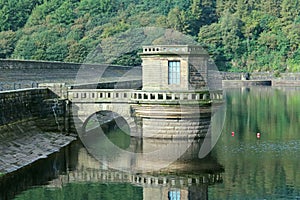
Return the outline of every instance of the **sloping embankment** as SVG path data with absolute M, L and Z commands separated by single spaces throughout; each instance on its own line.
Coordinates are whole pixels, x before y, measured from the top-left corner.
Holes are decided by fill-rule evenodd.
M 60 150 L 60 149 L 76 139 L 75 137 L 71 136 L 67 136 L 57 132 L 46 132 L 40 128 L 41 126 L 40 122 L 36 120 L 36 121 L 19 122 L 3 126 L 0 127 L 0 136 L 0 173 L 9 173 L 19 169 L 32 163 L 40 159 L 45 158 L 51 154 Z

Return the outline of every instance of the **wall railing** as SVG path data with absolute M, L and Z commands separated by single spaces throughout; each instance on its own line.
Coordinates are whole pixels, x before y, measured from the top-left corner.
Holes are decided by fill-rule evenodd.
M 119 89 L 69 89 L 68 92 L 68 99 L 73 102 L 105 102 L 142 103 L 170 103 L 193 102 L 207 102 L 217 100 L 223 100 L 223 94 L 222 90 L 212 91 L 145 91 L 141 90 Z
M 23 89 L 30 88 L 38 88 L 39 84 L 38 82 L 32 81 L 24 82 L 24 81 L 22 82 L 0 82 L 0 91 L 13 90 Z

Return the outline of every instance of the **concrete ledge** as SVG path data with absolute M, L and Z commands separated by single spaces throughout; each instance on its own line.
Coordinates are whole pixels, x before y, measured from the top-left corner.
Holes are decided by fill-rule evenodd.
M 270 86 L 272 85 L 272 81 L 270 80 L 224 80 L 222 81 L 222 85 L 224 88 L 233 87 L 239 87 L 256 86 Z
M 289 86 L 293 87 L 298 86 L 300 87 L 300 81 L 298 80 L 272 80 L 272 86 L 278 87 L 283 86 Z

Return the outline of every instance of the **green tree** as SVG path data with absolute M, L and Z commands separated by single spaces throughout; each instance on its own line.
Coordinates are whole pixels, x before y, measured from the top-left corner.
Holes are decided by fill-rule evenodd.
M 77 15 L 75 12 L 75 10 L 77 2 L 75 1 L 74 3 L 70 1 L 65 1 L 62 5 L 53 12 L 51 16 L 51 20 L 53 24 L 60 24 L 69 25 L 73 23 L 76 19 Z
M 40 0 L 22 0 L 24 1 L 18 0 L 0 0 L 0 31 L 4 31 L 11 30 L 15 31 L 24 26 L 31 13 L 35 6 L 40 4 L 43 2 Z
M 225 56 L 222 41 L 222 34 L 221 27 L 220 23 L 214 23 L 210 25 L 206 25 L 202 27 L 201 28 L 199 34 L 198 33 L 199 42 L 212 56 L 216 64 L 220 70 L 226 71 L 231 67 L 227 64 L 228 60 Z
M 216 0 L 202 0 L 201 3 L 201 25 L 208 25 L 212 23 L 217 22 L 216 5 Z
M 168 14 L 167 21 L 168 27 L 181 32 L 186 33 L 190 32 L 189 29 L 190 28 L 188 23 L 187 22 L 188 17 L 185 12 L 179 9 L 179 7 L 174 7 L 176 8 L 171 9 L 169 13 Z
M 126 22 L 122 20 L 123 21 L 121 21 L 116 24 L 107 24 L 103 27 L 103 31 L 101 35 L 102 38 L 106 38 L 112 36 L 117 33 L 123 32 L 127 30 L 128 30 L 129 26 Z
M 40 60 L 49 60 L 48 57 L 49 56 L 46 51 L 48 47 L 55 43 L 59 40 L 64 36 L 64 32 L 65 30 L 59 27 L 52 27 L 52 29 L 47 29 L 47 27 L 39 27 L 39 28 L 33 31 L 31 31 L 27 34 L 24 33 L 17 43 L 16 46 L 13 56 L 15 58 L 29 59 Z
M 87 48 L 83 44 L 75 42 L 69 46 L 68 50 L 68 54 L 64 60 L 64 61 L 69 62 L 73 62 L 80 63 L 84 62 L 89 52 Z
M 231 64 L 235 67 L 239 67 L 238 64 L 237 59 L 245 50 L 245 49 L 242 42 L 244 36 L 243 35 L 241 31 L 242 23 L 238 16 L 234 14 L 227 13 L 221 17 L 220 21 L 220 25 L 222 37 L 222 41 L 224 57 L 229 61 L 231 60 Z
M 68 54 L 68 43 L 66 41 L 62 40 L 58 40 L 58 41 L 54 43 L 49 46 L 48 47 L 45 52 L 47 56 L 46 56 L 45 60 L 54 61 L 64 61 Z
M 78 61 L 83 61 L 89 52 L 104 40 L 117 37 L 118 33 L 125 32 L 132 28 L 150 26 L 155 26 L 171 28 L 194 37 L 198 37 L 198 41 L 207 48 L 215 60 L 223 70 L 291 70 L 298 69 L 299 55 L 300 27 L 300 9 L 299 0 L 186 0 L 121 0 L 0 0 L 0 56 L 6 58 L 11 57 L 29 59 L 47 59 Z M 118 60 L 132 62 L 129 53 Z M 164 41 L 169 44 L 176 43 L 176 40 L 164 40 L 160 38 L 155 41 Z M 125 47 L 130 41 L 122 41 Z
M 266 14 L 268 14 L 276 17 L 280 17 L 280 8 L 282 0 L 266 0 L 264 1 L 260 1 L 259 8 L 260 6 L 260 10 Z
M 289 24 L 294 22 L 297 16 L 298 17 L 300 13 L 300 4 L 299 0 L 282 0 L 281 6 L 281 10 L 280 13 L 282 17 L 281 19 L 284 25 L 285 24 Z
M 65 0 L 52 0 L 50 1 L 44 1 L 43 4 L 39 5 L 38 5 L 33 9 L 31 14 L 27 21 L 26 26 L 29 27 L 40 25 L 47 25 L 47 16 L 53 12 L 61 6 L 64 1 Z
M 14 50 L 14 53 L 12 54 L 12 58 L 20 59 L 24 59 L 28 60 L 32 59 L 32 55 L 37 51 L 37 47 L 34 41 L 30 36 L 26 35 L 19 39 Z
M 119 57 L 112 62 L 112 64 L 127 66 L 140 66 L 142 63 L 142 61 L 140 57 L 138 55 L 137 57 L 138 51 L 137 50 L 127 53 L 124 54 Z
M 0 32 L 0 58 L 9 58 L 13 52 L 14 50 L 17 39 L 17 37 L 16 33 L 10 30 L 11 31 L 8 31 Z
M 107 14 L 110 16 L 115 12 L 117 11 L 118 5 L 117 1 L 115 0 L 83 0 L 79 2 L 78 9 L 80 16 L 81 16 L 87 13 L 88 13 L 92 16 L 97 16 Z M 97 19 L 100 20 L 102 19 Z

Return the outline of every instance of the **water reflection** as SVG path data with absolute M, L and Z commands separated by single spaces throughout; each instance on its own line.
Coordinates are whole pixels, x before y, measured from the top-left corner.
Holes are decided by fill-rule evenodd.
M 110 169 L 92 157 L 81 144 L 77 142 L 72 145 L 64 155 L 59 175 L 54 173 L 53 164 L 44 161 L 39 166 L 41 170 L 49 170 L 38 175 L 39 183 L 27 178 L 33 176 L 34 172 L 27 171 L 17 179 L 7 178 L 7 182 L 1 182 L 1 190 L 2 199 L 6 197 L 12 197 L 19 189 L 23 190 L 26 184 L 32 185 L 44 183 L 47 185 L 29 189 L 18 195 L 16 199 L 168 199 L 180 196 L 183 199 L 300 199 L 300 156 L 299 152 L 300 142 L 300 89 L 286 89 L 266 87 L 252 88 L 227 90 L 227 112 L 223 132 L 211 154 L 203 159 L 199 159 L 196 153 L 203 144 L 203 140 L 193 141 L 183 156 L 171 164 L 159 170 L 146 173 L 135 173 L 127 171 L 121 171 Z M 107 136 L 121 148 L 134 151 L 133 147 L 139 147 L 139 153 L 149 145 L 151 151 L 158 145 L 163 145 L 164 139 L 157 143 L 152 140 L 146 141 L 132 140 L 123 134 L 123 139 L 119 139 L 116 133 L 112 132 Z M 211 124 L 220 122 L 219 118 L 213 118 Z M 256 135 L 259 130 L 261 138 L 257 140 Z M 8 185 L 8 180 L 12 180 Z
M 200 162 L 195 161 L 193 164 L 184 162 L 174 164 L 174 167 L 170 166 L 170 168 L 163 169 L 154 173 L 137 174 L 105 168 L 107 167 L 102 164 L 89 155 L 84 148 L 80 148 L 78 156 L 78 163 L 77 168 L 66 175 L 59 178 L 60 182 L 60 187 L 70 183 L 86 182 L 107 183 L 129 183 L 137 187 L 143 187 L 142 191 L 144 199 L 153 198 L 153 194 L 157 196 L 153 199 L 166 199 L 169 191 L 177 190 L 187 194 L 190 188 L 198 188 L 198 191 L 204 191 L 207 195 L 207 188 L 209 184 L 217 183 L 222 181 L 221 175 L 218 173 L 222 172 L 222 167 L 215 161 L 210 159 Z
M 158 109 L 150 114 L 155 114 L 154 118 L 149 116 L 147 111 L 147 117 L 135 116 L 130 119 L 140 125 L 134 134 L 141 137 L 132 137 L 128 132 L 127 121 L 114 114 L 108 114 L 115 120 L 107 122 L 104 126 L 94 126 L 94 121 L 106 121 L 107 115 L 103 115 L 104 119 L 95 118 L 91 117 L 92 123 L 85 123 L 84 146 L 78 141 L 47 158 L 42 159 L 31 165 L 10 174 L 0 177 L 0 199 L 13 199 L 16 195 L 16 199 L 96 199 L 100 196 L 104 199 L 173 199 L 179 197 L 183 199 L 208 199 L 208 186 L 222 182 L 221 172 L 225 171 L 215 158 L 208 156 L 200 160 L 198 155 L 206 135 L 211 132 L 211 119 L 213 114 L 209 106 L 199 110 L 198 106 L 154 106 Z M 167 114 L 168 118 L 160 114 L 162 107 L 168 109 L 162 113 Z
M 5 182 L 2 180 L 1 190 L 6 192 L 1 195 L 2 199 L 10 199 L 20 190 L 26 189 L 29 185 L 36 185 L 45 184 L 45 186 L 34 187 L 18 195 L 15 199 L 115 199 L 172 199 L 172 197 L 180 195 L 180 199 L 208 199 L 208 186 L 213 184 L 222 183 L 222 178 L 221 173 L 223 169 L 216 160 L 211 157 L 201 160 L 194 159 L 190 156 L 189 161 L 183 160 L 173 164 L 167 168 L 151 173 L 137 174 L 110 169 L 92 157 L 81 144 L 77 141 L 60 153 L 39 163 L 35 166 L 30 167 L 14 177 L 7 177 Z M 191 148 L 187 155 L 192 151 Z
M 12 199 L 14 196 L 22 191 L 27 189 L 33 186 L 40 185 L 44 185 L 48 184 L 48 181 L 56 177 L 60 174 L 66 172 L 66 168 L 70 168 L 68 161 L 69 148 L 65 146 L 60 153 L 55 153 L 50 156 L 46 159 L 42 159 L 37 161 L 36 162 L 13 173 L 0 177 L 0 200 Z
M 88 150 L 93 152 L 93 155 L 78 141 L 49 158 L 42 160 L 35 165 L 28 167 L 15 174 L 15 177 L 7 176 L 3 177 L 1 191 L 5 191 L 1 196 L 5 199 L 10 199 L 23 190 L 27 190 L 18 195 L 15 199 L 100 199 L 146 199 L 208 199 L 208 187 L 212 185 L 222 183 L 222 173 L 224 169 L 215 158 L 209 155 L 200 160 L 198 155 L 204 139 L 195 136 L 199 134 L 205 135 L 210 131 L 211 123 L 211 114 L 203 115 L 200 119 L 151 119 L 147 118 L 138 120 L 142 125 L 140 130 L 142 135 L 146 135 L 149 137 L 131 137 L 122 131 L 127 129 L 120 129 L 112 123 L 106 128 L 95 127 L 88 125 L 89 129 L 86 135 L 89 146 Z M 179 135 L 189 134 L 194 137 L 172 139 L 154 138 L 149 136 L 157 133 Z M 106 143 L 113 143 L 115 147 L 130 154 L 120 154 L 109 147 Z M 99 136 L 99 131 L 105 130 L 105 134 Z M 104 156 L 99 161 L 98 156 Z M 45 184 L 45 186 L 31 187 Z M 117 169 L 110 166 L 119 166 Z M 34 173 L 38 167 L 38 173 Z
M 211 199 L 300 199 L 300 137 L 299 131 L 300 127 L 300 88 L 286 88 L 255 87 L 249 88 L 228 89 L 226 92 L 227 100 L 227 113 L 223 132 L 213 153 L 226 170 L 223 176 L 224 180 L 223 184 L 213 186 L 209 191 Z M 256 136 L 258 131 L 261 135 L 260 140 Z M 230 132 L 235 132 L 233 137 Z
M 80 134 L 80 138 L 89 153 L 105 165 L 111 168 L 134 173 L 141 173 L 159 170 L 166 167 L 172 163 L 181 159 L 188 160 L 193 154 L 193 159 L 199 159 L 199 154 L 203 141 L 205 141 L 205 150 L 202 157 L 209 153 L 220 133 L 223 124 L 211 123 L 213 118 L 219 115 L 222 116 L 213 121 L 221 122 L 220 118 L 224 117 L 224 110 L 220 109 L 212 110 L 212 107 L 202 107 L 189 105 L 183 106 L 174 105 L 170 106 L 148 105 L 145 107 L 141 106 L 135 109 L 135 114 L 130 118 L 138 125 L 136 129 L 132 130 L 123 118 L 116 113 L 108 112 L 99 112 L 88 118 L 90 120 L 85 122 L 84 133 Z M 94 121 L 106 122 L 108 118 L 111 118 L 115 124 L 109 122 L 109 126 L 100 124 L 95 124 Z M 123 131 L 112 132 L 111 129 L 120 128 Z

